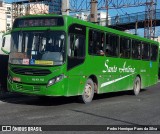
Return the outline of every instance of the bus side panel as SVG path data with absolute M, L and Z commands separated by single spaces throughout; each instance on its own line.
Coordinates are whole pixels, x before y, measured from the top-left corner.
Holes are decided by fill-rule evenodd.
M 158 79 L 158 74 L 157 76 L 158 69 L 156 68 L 157 64 L 156 62 L 148 61 L 141 61 L 140 75 L 141 77 L 141 87 L 142 89 L 149 86 L 156 84 Z
M 103 68 L 101 72 L 104 76 L 104 81 L 100 83 L 101 87 L 98 89 L 103 88 L 99 91 L 101 91 L 100 93 L 112 92 L 116 91 L 119 87 L 118 86 L 118 82 L 114 80 L 118 79 L 118 75 L 119 75 L 117 71 L 118 71 L 118 67 L 119 65 L 117 64 L 120 64 L 116 61 L 118 61 L 118 58 L 116 58 L 106 57 L 104 61 Z
M 76 66 L 68 71 L 67 75 L 68 79 L 68 89 L 66 93 L 66 96 L 68 96 L 81 95 L 83 92 L 86 81 L 85 76 L 84 78 L 85 74 L 84 76 L 85 72 L 85 64 L 81 64 L 81 65 Z
M 114 83 L 117 85 L 117 89 L 116 87 L 115 91 L 118 91 L 131 90 L 133 86 L 132 81 L 134 74 L 134 72 L 132 72 L 129 70 L 128 69 L 128 68 L 132 68 L 132 69 L 134 68 L 131 61 L 127 59 L 117 58 L 117 61 L 114 62 L 118 64 L 116 64 L 118 68 L 117 73 L 117 78 L 114 79 L 118 82 Z
M 129 90 L 133 89 L 133 83 L 137 73 L 135 68 L 138 68 L 132 63 L 134 62 L 128 59 L 113 58 L 107 57 L 106 60 L 104 67 L 103 72 L 105 75 L 104 82 L 102 83 L 101 84 L 102 87 L 104 87 L 103 92 L 121 91 L 125 90 Z
M 149 82 L 150 76 L 151 71 L 149 65 L 150 67 L 149 63 L 150 65 L 150 61 L 141 61 L 140 71 L 141 83 L 141 88 L 144 88 L 150 85 L 150 80 Z
M 117 87 L 113 84 L 106 84 L 109 83 L 109 82 L 114 80 L 114 76 L 112 75 L 107 74 L 109 75 L 104 75 L 102 80 L 100 80 L 102 81 L 98 80 L 100 84 L 99 83 L 98 93 L 105 93 L 110 92 L 114 92 L 114 89 Z
M 158 81 L 158 62 L 152 62 L 151 60 L 150 65 L 150 71 L 151 71 L 149 79 L 150 83 L 150 85 L 153 85 L 157 83 Z
M 93 55 L 89 55 L 87 59 L 86 60 L 86 66 L 85 71 L 86 69 L 86 74 L 88 78 L 91 77 L 91 78 L 94 77 L 97 79 L 97 83 L 98 89 L 97 93 L 102 93 L 109 92 L 113 91 L 113 86 L 114 85 L 110 84 L 105 85 L 105 82 L 106 84 L 109 80 L 110 81 L 114 79 L 113 73 L 112 75 L 107 74 L 109 73 L 107 72 L 106 71 L 105 63 L 106 61 L 107 60 L 105 56 L 99 56 Z

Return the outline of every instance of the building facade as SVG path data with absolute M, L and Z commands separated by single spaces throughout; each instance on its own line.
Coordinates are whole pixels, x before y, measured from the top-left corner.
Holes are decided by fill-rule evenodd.
M 7 4 L 2 2 L 0 8 L 0 32 L 5 32 L 10 30 L 12 26 L 12 4 Z

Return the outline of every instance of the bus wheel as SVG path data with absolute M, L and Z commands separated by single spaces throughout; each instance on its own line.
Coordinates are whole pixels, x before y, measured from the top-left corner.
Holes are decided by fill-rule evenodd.
M 83 94 L 79 97 L 80 101 L 86 104 L 91 102 L 93 98 L 94 94 L 94 84 L 92 80 L 93 79 L 88 79 L 85 86 Z
M 134 83 L 134 87 L 133 88 L 135 96 L 136 95 L 138 95 L 140 91 L 141 87 L 141 81 L 139 77 L 136 77 Z

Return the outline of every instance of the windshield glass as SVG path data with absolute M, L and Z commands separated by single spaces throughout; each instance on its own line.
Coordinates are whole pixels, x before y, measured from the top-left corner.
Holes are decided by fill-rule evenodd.
M 64 60 L 64 55 L 65 37 L 65 33 L 61 31 L 21 31 L 17 32 L 13 32 L 12 34 L 11 45 L 11 52 L 9 56 L 9 63 L 15 64 L 34 65 L 59 65 L 63 64 Z

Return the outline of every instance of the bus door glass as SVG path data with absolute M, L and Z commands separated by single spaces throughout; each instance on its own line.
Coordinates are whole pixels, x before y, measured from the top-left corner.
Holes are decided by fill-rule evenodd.
M 76 24 L 74 24 L 69 27 L 69 35 L 68 50 L 68 62 L 67 66 L 68 70 L 83 63 L 85 58 L 85 48 L 86 28 L 84 26 Z

